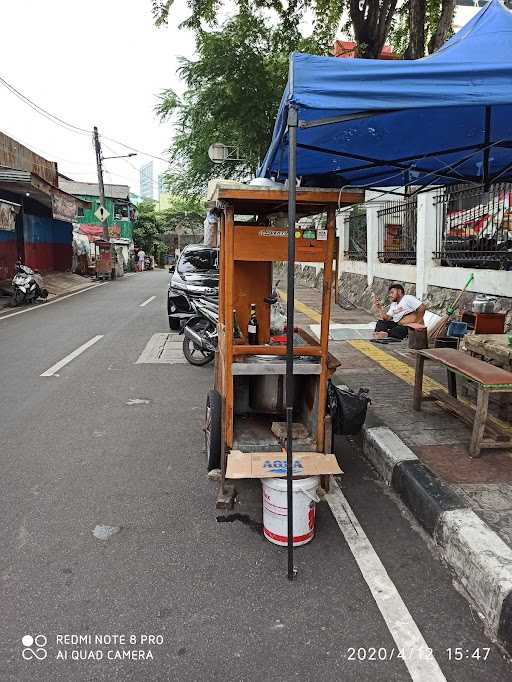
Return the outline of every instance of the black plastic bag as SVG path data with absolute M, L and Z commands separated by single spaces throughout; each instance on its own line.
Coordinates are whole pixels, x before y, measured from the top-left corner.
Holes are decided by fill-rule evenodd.
M 368 404 L 370 404 L 371 400 L 368 395 L 369 389 L 360 388 L 357 394 L 347 386 L 338 386 L 329 381 L 328 384 L 328 409 L 332 419 L 333 429 L 333 433 L 339 435 L 354 435 L 360 432 L 366 418 Z

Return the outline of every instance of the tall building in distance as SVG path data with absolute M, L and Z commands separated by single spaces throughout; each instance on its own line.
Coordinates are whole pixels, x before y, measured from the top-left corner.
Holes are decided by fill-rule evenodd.
M 153 160 L 140 168 L 140 196 L 144 199 L 153 199 L 154 197 L 153 186 L 154 188 L 154 165 Z

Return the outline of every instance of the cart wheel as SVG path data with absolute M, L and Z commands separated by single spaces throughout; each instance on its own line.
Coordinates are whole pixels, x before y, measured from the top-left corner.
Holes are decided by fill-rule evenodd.
M 205 434 L 205 446 L 208 471 L 220 468 L 221 452 L 221 398 L 219 393 L 215 390 L 211 390 L 207 395 L 204 432 Z

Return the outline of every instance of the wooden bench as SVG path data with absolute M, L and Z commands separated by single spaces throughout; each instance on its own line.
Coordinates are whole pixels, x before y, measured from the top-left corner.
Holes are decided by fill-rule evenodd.
M 511 434 L 495 423 L 487 421 L 489 394 L 494 393 L 512 393 L 512 373 L 470 356 L 463 352 L 448 348 L 416 350 L 416 366 L 413 408 L 419 412 L 422 400 L 435 400 L 448 410 L 473 427 L 469 451 L 470 457 L 479 457 L 481 448 L 507 448 L 512 446 Z M 429 396 L 423 396 L 423 378 L 425 361 L 437 362 L 447 368 L 448 394 L 440 390 L 432 391 Z M 456 376 L 462 376 L 467 380 L 476 383 L 478 388 L 476 408 L 458 401 Z

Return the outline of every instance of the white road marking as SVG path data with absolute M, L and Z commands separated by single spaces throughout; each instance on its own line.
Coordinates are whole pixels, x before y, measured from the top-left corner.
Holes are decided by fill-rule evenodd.
M 156 298 L 156 296 L 152 296 L 146 300 L 142 303 L 141 303 L 139 307 L 143 307 L 150 303 L 152 301 Z
M 85 343 L 54 365 L 40 375 L 42 377 L 47 377 L 55 375 L 59 370 L 69 363 L 74 359 L 80 355 L 86 350 L 97 342 L 104 336 L 102 335 L 97 335 Z
M 130 273 L 128 273 L 123 276 L 125 277 L 130 277 L 135 275 L 137 273 L 132 272 Z
M 326 499 L 379 609 L 394 640 L 411 677 L 414 682 L 447 682 L 445 677 L 391 579 L 363 530 L 335 479 L 331 475 L 330 493 L 326 495 Z
M 22 314 L 39 310 L 45 307 L 59 302 L 70 297 L 80 294 L 100 286 L 107 284 L 109 282 L 100 282 L 102 283 L 95 284 L 88 287 L 79 291 L 68 294 L 61 297 L 45 303 L 37 305 L 38 306 L 28 308 L 2 316 L 0 314 L 0 321 L 14 316 Z

